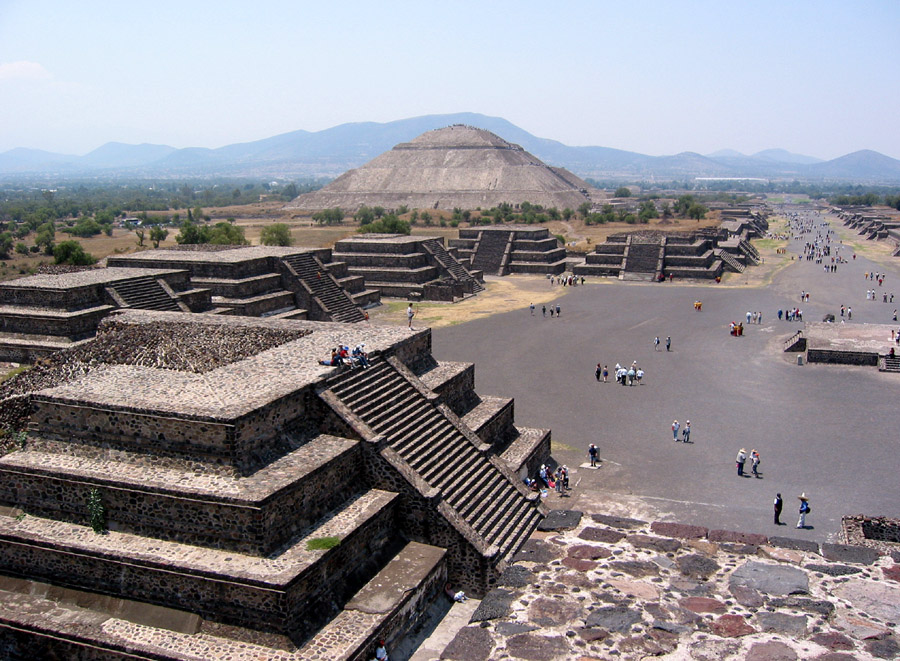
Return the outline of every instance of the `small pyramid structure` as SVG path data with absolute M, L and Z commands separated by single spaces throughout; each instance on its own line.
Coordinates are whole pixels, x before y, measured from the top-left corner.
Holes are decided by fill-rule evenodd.
M 461 209 L 489 208 L 505 203 L 516 205 L 525 202 L 550 207 L 574 209 L 601 193 L 567 170 L 548 166 L 518 145 L 513 144 L 486 130 L 464 125 L 455 125 L 424 133 L 410 142 L 399 144 L 359 168 L 348 171 L 321 190 L 301 195 L 289 203 L 285 208 L 311 211 L 337 207 L 353 213 L 363 205 L 395 209 L 403 205 L 413 209 Z

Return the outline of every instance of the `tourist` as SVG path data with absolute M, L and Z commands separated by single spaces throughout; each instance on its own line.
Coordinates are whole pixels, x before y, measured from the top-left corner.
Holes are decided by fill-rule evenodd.
M 756 449 L 752 449 L 750 454 L 751 462 L 751 467 L 754 477 L 759 478 L 758 468 L 760 463 L 760 455 Z
M 678 442 L 678 432 L 680 428 L 679 421 L 678 423 L 677 419 L 673 421 L 671 428 L 673 433 L 673 437 L 674 441 Z
M 601 367 L 601 363 L 597 363 L 595 374 L 595 377 L 598 382 L 600 381 L 603 372 L 603 368 Z
M 660 339 L 657 335 L 654 340 L 654 350 L 657 351 L 659 350 L 660 340 Z
M 556 471 L 555 476 L 555 484 L 557 493 L 561 495 L 563 491 L 563 467 L 559 466 Z
M 634 380 L 636 375 L 636 371 L 633 366 L 627 370 L 627 377 L 629 386 L 634 386 Z
M 898 319 L 898 313 L 897 309 L 894 309 L 892 315 L 892 319 L 893 321 L 897 321 Z
M 598 452 L 596 445 L 592 443 L 589 447 L 588 451 L 590 459 L 590 466 L 593 468 L 597 466 Z
M 555 308 L 557 317 L 558 319 L 561 315 L 561 311 L 560 306 L 558 303 Z
M 388 654 L 386 648 L 385 642 L 382 638 L 379 642 L 375 652 L 375 657 L 376 661 L 389 661 Z
M 667 336 L 665 343 L 667 352 L 670 351 L 671 347 L 671 337 Z
M 602 370 L 603 382 L 606 383 L 608 379 L 609 370 L 608 369 L 607 365 L 604 365 Z
M 806 525 L 805 521 L 806 517 L 811 511 L 808 500 L 804 492 L 797 498 L 801 501 L 799 508 L 799 517 L 797 527 L 799 529 L 805 529 Z
M 545 317 L 546 317 L 547 311 L 546 305 L 542 305 L 542 316 Z
M 691 427 L 690 420 L 686 420 L 685 426 L 682 431 L 682 439 L 684 443 L 690 443 Z
M 445 593 L 452 601 L 457 602 L 464 602 L 468 600 L 468 598 L 463 590 L 457 591 L 453 590 L 450 583 L 445 583 Z
M 639 385 L 642 383 L 643 375 L 644 377 L 644 372 L 642 369 L 638 368 L 636 371 L 636 373 L 635 377 Z
M 744 465 L 747 457 L 745 448 L 741 448 L 737 454 L 736 459 L 737 475 L 743 477 L 744 475 Z
M 413 306 L 410 301 L 406 312 L 408 320 L 408 327 L 411 329 L 412 320 L 415 315 L 415 311 L 413 310 Z
M 530 306 L 530 310 L 531 316 L 534 316 L 535 311 L 535 307 L 534 303 L 531 303 Z
M 774 502 L 774 524 L 779 526 L 784 524 L 780 521 L 780 517 L 783 507 L 783 502 L 781 494 L 777 492 Z

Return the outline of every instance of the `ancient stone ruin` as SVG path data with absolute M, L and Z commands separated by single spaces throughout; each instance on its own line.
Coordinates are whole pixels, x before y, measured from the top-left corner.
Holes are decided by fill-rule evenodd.
M 582 203 L 601 199 L 603 194 L 569 171 L 545 164 L 518 145 L 513 144 L 488 131 L 469 126 L 456 125 L 424 133 L 408 143 L 401 143 L 359 168 L 348 171 L 320 190 L 300 195 L 285 208 L 310 211 L 338 207 L 346 211 L 355 211 L 363 205 L 396 209 L 404 205 L 411 209 L 488 209 L 504 203 L 517 205 L 523 202 L 549 207 L 577 209 Z
M 526 225 L 503 225 L 501 226 L 485 226 L 459 230 L 459 238 L 450 240 L 450 247 L 457 249 L 462 259 L 468 259 L 473 268 L 488 274 L 500 276 L 517 273 L 544 274 L 559 274 L 566 270 L 566 252 L 557 239 L 545 228 L 536 228 Z
M 92 337 L 100 321 L 115 309 L 139 309 L 204 313 L 214 315 L 233 315 L 348 322 L 363 321 L 364 315 L 360 308 L 380 301 L 378 291 L 366 289 L 362 278 L 348 274 L 345 264 L 333 261 L 329 249 L 287 248 L 258 246 L 213 250 L 153 250 L 108 258 L 108 267 L 55 275 L 37 275 L 0 283 L 0 359 L 27 363 Z
M 900 213 L 893 210 L 886 211 L 874 210 L 870 207 L 848 207 L 843 209 L 834 208 L 833 210 L 847 227 L 856 230 L 858 235 L 863 236 L 868 240 L 880 240 L 887 241 L 895 247 L 893 254 L 894 257 L 900 256 Z
M 332 258 L 346 265 L 349 275 L 364 279 L 367 288 L 378 291 L 381 296 L 447 301 L 452 302 L 484 290 L 482 272 L 471 268 L 468 260 L 459 260 L 456 249 L 446 249 L 442 237 L 409 236 L 397 234 L 364 234 L 352 236 L 337 242 L 332 253 Z
M 545 514 L 538 495 L 525 489 L 520 477 L 549 458 L 550 431 L 516 427 L 511 399 L 476 395 L 472 364 L 438 362 L 430 355 L 431 331 L 349 324 L 124 310 L 103 321 L 92 353 L 90 344 L 71 350 L 82 361 L 56 379 L 41 366 L 21 376 L 42 387 L 28 396 L 34 413 L 19 448 L 0 460 L 0 658 L 305 659 L 367 659 L 379 637 L 391 643 L 409 629 L 447 583 L 476 597 L 488 591 Z M 364 344 L 372 366 L 352 369 L 321 365 L 334 346 Z M 186 350 L 197 339 L 203 343 L 200 354 Z

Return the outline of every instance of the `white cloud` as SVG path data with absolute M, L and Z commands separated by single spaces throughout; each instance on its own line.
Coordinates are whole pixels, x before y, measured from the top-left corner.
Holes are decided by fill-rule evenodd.
M 28 61 L 17 61 L 4 63 L 0 62 L 0 81 L 17 79 L 22 80 L 38 80 L 51 78 L 50 74 L 41 64 Z

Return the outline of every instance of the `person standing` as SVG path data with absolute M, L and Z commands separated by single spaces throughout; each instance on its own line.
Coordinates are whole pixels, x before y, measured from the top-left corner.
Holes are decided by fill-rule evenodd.
M 736 459 L 737 475 L 743 477 L 744 473 L 743 472 L 744 466 L 746 459 L 746 450 L 742 447 L 737 454 Z
M 535 310 L 535 306 L 532 302 L 530 305 L 530 310 L 531 316 L 534 316 Z
M 542 316 L 545 317 L 546 317 L 547 310 L 546 305 L 542 305 Z
M 608 367 L 607 365 L 604 365 L 602 370 L 603 382 L 606 383 L 608 379 L 609 372 Z
M 598 452 L 596 445 L 592 443 L 589 447 L 590 464 L 593 469 L 597 466 Z
M 669 336 L 667 336 L 665 344 L 666 346 L 666 350 L 667 352 L 670 351 L 671 345 L 671 337 Z
M 781 494 L 777 492 L 774 502 L 774 525 L 783 525 L 780 520 L 780 516 L 783 508 L 783 502 Z
M 685 444 L 690 442 L 691 429 L 691 425 L 690 420 L 687 420 L 684 427 L 682 431 L 682 439 Z
M 598 382 L 600 381 L 603 369 L 600 363 L 598 363 L 596 367 L 595 373 L 595 377 Z
M 678 432 L 680 428 L 679 421 L 678 423 L 677 419 L 673 421 L 672 426 L 673 437 L 674 441 L 678 442 Z
M 804 491 L 798 498 L 800 500 L 799 515 L 798 523 L 796 527 L 803 530 L 806 526 L 805 521 L 806 516 L 810 513 L 811 509 L 807 498 Z
M 408 306 L 406 314 L 407 314 L 408 320 L 408 327 L 411 329 L 412 320 L 415 315 L 415 311 L 413 310 L 413 306 L 411 302 L 410 302 Z
M 760 463 L 760 455 L 756 449 L 752 449 L 750 457 L 751 459 L 751 466 L 754 477 L 759 478 L 758 468 Z
M 559 304 L 558 303 L 555 307 L 557 319 L 558 318 L 561 316 L 561 309 Z
M 660 340 L 660 339 L 657 335 L 654 340 L 654 350 L 657 351 L 659 350 Z

